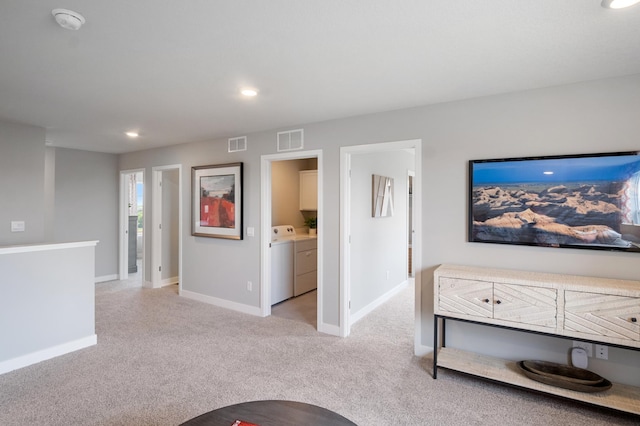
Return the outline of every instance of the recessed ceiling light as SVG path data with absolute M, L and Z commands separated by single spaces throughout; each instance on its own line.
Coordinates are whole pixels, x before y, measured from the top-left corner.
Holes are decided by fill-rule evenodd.
M 128 137 L 132 138 L 136 138 L 140 135 L 138 133 L 133 131 L 130 131 L 125 133 Z
M 243 89 L 241 90 L 241 94 L 248 97 L 253 97 L 257 95 L 257 91 L 255 89 L 251 89 L 247 88 L 248 89 Z
M 552 171 L 544 171 L 543 174 L 548 175 L 552 175 L 555 173 Z
M 640 0 L 603 0 L 601 4 L 604 8 L 616 9 L 620 9 L 632 6 L 640 2 Z

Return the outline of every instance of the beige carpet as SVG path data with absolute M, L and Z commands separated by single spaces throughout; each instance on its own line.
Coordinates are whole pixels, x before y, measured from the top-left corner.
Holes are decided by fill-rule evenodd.
M 413 356 L 413 288 L 409 288 L 356 324 L 349 338 L 343 339 L 317 333 L 314 327 L 307 323 L 274 316 L 261 318 L 226 310 L 177 296 L 176 286 L 157 290 L 134 288 L 124 282 L 97 284 L 96 321 L 98 345 L 0 376 L 0 425 L 174 425 L 216 408 L 249 400 L 282 399 L 306 402 L 336 411 L 359 425 L 587 425 L 640 424 L 639 418 L 525 391 L 443 370 L 436 381 L 431 378 L 429 361 Z

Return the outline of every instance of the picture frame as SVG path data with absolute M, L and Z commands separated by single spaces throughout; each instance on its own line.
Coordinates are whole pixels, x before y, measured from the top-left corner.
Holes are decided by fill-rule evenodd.
M 376 218 L 389 217 L 393 216 L 394 212 L 394 204 L 393 200 L 394 186 L 394 178 L 372 174 L 372 217 Z
M 192 167 L 192 236 L 241 240 L 243 239 L 243 162 L 216 165 L 196 166 Z
M 468 242 L 617 251 L 640 253 L 640 151 L 474 160 L 469 161 Z

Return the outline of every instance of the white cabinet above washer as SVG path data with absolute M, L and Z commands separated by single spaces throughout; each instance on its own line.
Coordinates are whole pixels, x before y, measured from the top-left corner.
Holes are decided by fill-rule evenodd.
M 299 172 L 300 176 L 300 184 L 299 209 L 302 211 L 317 211 L 317 170 L 306 170 Z

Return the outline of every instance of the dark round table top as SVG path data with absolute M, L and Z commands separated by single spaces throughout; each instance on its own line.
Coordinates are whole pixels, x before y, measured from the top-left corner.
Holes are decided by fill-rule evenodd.
M 198 426 L 202 425 L 217 426 L 232 426 L 237 420 L 261 426 L 299 426 L 303 425 L 312 426 L 358 426 L 344 417 L 332 411 L 313 405 L 299 402 L 278 400 L 266 400 L 247 402 L 233 405 L 214 410 L 189 420 L 181 425 L 188 426 Z

